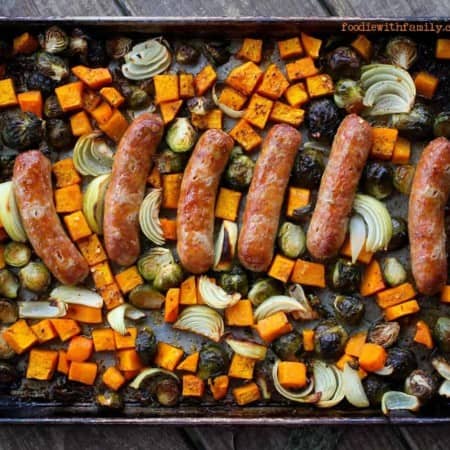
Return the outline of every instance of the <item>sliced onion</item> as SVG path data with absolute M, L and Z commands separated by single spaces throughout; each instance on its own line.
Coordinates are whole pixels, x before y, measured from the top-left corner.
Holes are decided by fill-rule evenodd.
M 389 213 L 385 205 L 381 202 L 373 197 L 362 194 L 356 194 L 353 204 L 353 210 L 363 218 L 367 228 L 367 237 L 365 246 L 366 250 L 373 253 L 380 250 L 386 250 L 392 235 L 392 221 Z
M 388 366 L 390 365 L 386 366 L 385 366 L 381 369 L 373 373 L 377 374 L 375 375 L 384 376 L 391 376 L 394 370 L 393 366 Z
M 223 220 L 215 243 L 214 258 L 214 264 L 213 269 L 216 271 L 223 271 L 230 270 L 234 259 L 236 246 L 238 235 L 238 225 L 234 222 L 226 220 Z
M 280 383 L 278 377 L 278 372 L 279 360 L 276 360 L 273 366 L 272 371 L 272 375 L 274 383 L 274 386 L 278 393 L 289 400 L 299 403 L 316 403 L 320 400 L 321 396 L 320 392 L 313 393 L 314 385 L 314 381 L 315 380 L 311 379 L 307 387 L 300 391 L 295 391 L 295 392 L 285 389 Z
M 351 251 L 352 263 L 356 262 L 364 246 L 366 239 L 366 226 L 364 221 L 361 216 L 355 215 L 350 218 L 349 227 L 350 243 Z
M 257 360 L 264 360 L 267 353 L 267 349 L 264 345 L 258 344 L 254 342 L 237 340 L 232 338 L 227 338 L 225 340 L 235 353 L 245 357 Z
M 383 414 L 388 415 L 390 411 L 395 410 L 404 410 L 417 411 L 420 406 L 420 402 L 416 396 L 410 395 L 400 391 L 388 391 L 382 396 L 381 406 Z
M 336 406 L 339 403 L 345 398 L 345 394 L 343 384 L 343 377 L 342 373 L 339 369 L 334 366 L 330 366 L 333 372 L 336 380 L 336 389 L 333 395 L 327 400 L 320 400 L 317 404 L 318 407 L 323 408 L 328 408 Z
M 34 319 L 55 318 L 64 317 L 67 312 L 67 307 L 65 303 L 60 301 L 17 301 L 18 309 L 18 314 L 20 318 L 29 319 Z
M 331 367 L 322 361 L 316 359 L 313 363 L 313 373 L 315 389 L 315 392 L 321 392 L 321 401 L 326 401 L 332 398 L 337 388 L 337 380 L 333 370 Z
M 111 176 L 108 172 L 108 174 L 101 175 L 93 179 L 87 186 L 83 196 L 83 212 L 90 227 L 97 234 L 103 234 L 103 223 L 104 201 L 107 188 L 110 181 Z
M 54 300 L 63 302 L 65 303 L 82 305 L 94 308 L 101 308 L 103 305 L 103 298 L 98 294 L 88 289 L 75 286 L 70 286 L 62 285 L 53 289 L 50 293 L 50 298 Z
M 450 398 L 450 380 L 445 380 L 441 385 L 438 392 L 438 394 L 447 398 Z
M 356 407 L 360 408 L 369 407 L 369 401 L 363 387 L 361 380 L 357 371 L 350 367 L 350 366 L 347 362 L 344 366 L 343 375 L 343 387 L 345 396 L 349 403 Z
M 317 150 L 323 153 L 327 154 L 329 153 L 331 149 L 329 145 L 313 140 L 310 140 L 312 141 L 305 142 L 303 146 L 303 147 L 306 151 L 308 149 Z
M 230 307 L 234 305 L 240 300 L 241 296 L 239 293 L 229 294 L 223 289 L 219 286 L 212 282 L 207 276 L 204 275 L 199 278 L 198 283 L 198 289 L 201 296 L 203 300 L 206 304 L 212 308 L 219 309 L 224 309 Z
M 127 333 L 125 321 L 125 316 L 131 320 L 139 320 L 147 316 L 143 312 L 139 310 L 130 304 L 124 303 L 111 310 L 107 315 L 107 320 L 111 328 L 123 335 Z
M 431 361 L 433 366 L 440 376 L 447 380 L 450 380 L 450 365 L 444 358 L 440 357 L 436 357 Z
M 213 309 L 207 306 L 201 305 L 196 305 L 185 308 L 179 316 L 177 321 L 173 324 L 173 328 L 191 332 L 204 336 L 218 343 L 224 333 L 224 325 L 222 317 Z
M 0 222 L 8 235 L 13 241 L 22 242 L 27 242 L 27 237 L 21 221 L 14 194 L 13 185 L 12 181 L 8 181 L 0 184 Z
M 219 101 L 217 96 L 216 89 L 216 85 L 215 83 L 212 89 L 212 98 L 217 107 L 225 114 L 230 117 L 236 119 L 242 118 L 245 113 L 245 110 L 239 111 L 235 110 L 224 104 Z
M 290 313 L 290 312 L 302 310 L 300 303 L 294 298 L 287 296 L 281 295 L 277 295 L 268 298 L 254 310 L 254 317 L 256 321 L 259 321 L 278 312 Z
M 86 176 L 98 176 L 111 172 L 114 154 L 112 150 L 100 136 L 100 133 L 95 132 L 90 134 L 81 136 L 78 138 L 73 151 L 73 163 L 78 172 Z
M 297 320 L 301 319 L 304 320 L 314 320 L 319 318 L 318 314 L 312 307 L 301 285 L 299 284 L 292 284 L 288 289 L 289 296 L 297 300 L 301 309 L 292 312 L 292 316 Z
M 172 372 L 163 369 L 157 368 L 148 368 L 139 373 L 133 380 L 129 385 L 132 389 L 139 389 L 143 381 L 149 378 L 163 374 L 169 376 L 173 377 L 175 379 L 179 382 L 180 381 L 178 376 Z
M 142 202 L 139 213 L 139 221 L 142 232 L 148 239 L 157 245 L 162 245 L 165 243 L 165 239 L 159 218 L 159 214 L 162 197 L 162 189 L 151 189 Z

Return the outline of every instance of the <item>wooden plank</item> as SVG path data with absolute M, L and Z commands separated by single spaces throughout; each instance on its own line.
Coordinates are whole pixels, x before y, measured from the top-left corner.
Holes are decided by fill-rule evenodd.
M 450 3 L 439 0 L 398 0 L 394 1 L 390 0 L 378 0 L 374 1 L 360 0 L 323 0 L 324 4 L 328 7 L 331 15 L 340 16 L 382 17 L 435 16 L 448 16 L 450 13 Z
M 433 426 L 423 426 L 419 427 L 415 426 L 400 427 L 400 431 L 404 439 L 408 444 L 412 450 L 420 450 L 424 449 L 435 450 L 443 450 L 448 448 L 449 434 L 449 425 L 435 425 Z
M 339 450 L 353 450 L 357 449 L 372 450 L 377 450 L 381 449 L 386 450 L 406 450 L 410 448 L 403 440 L 398 427 L 394 426 L 379 426 L 373 427 L 364 426 L 360 427 L 346 427 L 345 431 L 339 442 Z

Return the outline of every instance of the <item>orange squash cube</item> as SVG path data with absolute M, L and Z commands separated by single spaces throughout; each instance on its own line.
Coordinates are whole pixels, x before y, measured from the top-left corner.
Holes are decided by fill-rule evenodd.
M 303 48 L 299 37 L 295 37 L 277 42 L 281 59 L 288 59 L 297 57 L 302 56 L 303 52 Z
M 211 65 L 207 65 L 195 76 L 194 81 L 195 90 L 197 95 L 200 96 L 209 90 L 217 80 L 217 74 L 214 69 Z
M 252 125 L 257 127 L 263 130 L 269 118 L 273 105 L 273 101 L 266 98 L 258 94 L 254 94 L 251 98 L 248 106 L 243 117 L 248 122 Z
M 253 62 L 257 64 L 261 62 L 262 56 L 263 40 L 257 39 L 245 38 L 239 51 L 237 52 L 236 57 L 242 59 L 248 60 Z
M 266 70 L 263 75 L 262 80 L 257 90 L 258 93 L 267 97 L 273 100 L 276 100 L 280 98 L 289 86 L 289 83 L 281 71 L 276 64 L 271 64 Z
M 295 211 L 306 206 L 310 203 L 310 190 L 302 188 L 290 187 L 289 189 L 286 215 L 289 217 L 295 217 Z
M 273 260 L 268 273 L 269 276 L 285 283 L 289 280 L 290 277 L 295 265 L 295 261 L 292 260 L 281 255 L 277 254 Z
M 284 93 L 284 96 L 290 105 L 296 108 L 306 103 L 309 99 L 309 97 L 304 84 L 305 83 L 299 82 L 288 87 Z
M 76 211 L 71 214 L 64 216 L 64 222 L 71 238 L 73 241 L 77 241 L 89 236 L 92 232 L 82 211 Z
M 262 70 L 255 64 L 250 61 L 232 69 L 225 81 L 226 84 L 230 86 L 247 96 L 251 95 L 263 74 Z
M 252 127 L 245 119 L 241 119 L 228 134 L 247 151 L 251 151 L 259 147 L 262 142 L 262 138 Z
M 289 81 L 295 81 L 299 80 L 316 75 L 319 71 L 315 64 L 313 59 L 309 56 L 297 60 L 291 63 L 286 64 L 286 70 Z

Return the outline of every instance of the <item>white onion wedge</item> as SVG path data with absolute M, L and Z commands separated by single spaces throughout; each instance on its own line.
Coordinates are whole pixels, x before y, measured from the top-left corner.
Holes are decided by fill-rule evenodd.
M 257 360 L 264 360 L 266 356 L 267 352 L 267 348 L 263 345 L 248 341 L 244 341 L 231 338 L 225 339 L 226 343 L 230 346 L 235 353 L 245 357 Z
M 361 216 L 355 215 L 350 218 L 349 227 L 350 242 L 352 263 L 356 262 L 364 246 L 366 239 L 366 226 L 364 221 Z
M 162 369 L 158 368 L 148 368 L 139 373 L 133 380 L 129 385 L 132 389 L 139 389 L 142 382 L 147 379 L 162 374 L 172 377 L 178 381 L 180 381 L 179 377 L 174 373 L 167 370 Z
M 447 398 L 450 398 L 450 380 L 445 380 L 441 385 L 438 392 L 438 394 Z
M 320 400 L 317 404 L 318 407 L 323 408 L 330 408 L 335 406 L 341 402 L 345 397 L 343 385 L 343 376 L 341 371 L 335 366 L 330 366 L 333 372 L 336 379 L 336 389 L 333 395 L 327 400 Z
M 334 394 L 337 388 L 337 381 L 336 377 L 332 368 L 324 362 L 316 359 L 313 363 L 313 372 L 315 392 L 321 392 L 321 401 L 326 401 L 330 399 Z
M 18 314 L 20 318 L 29 319 L 34 319 L 57 318 L 64 317 L 67 312 L 67 307 L 65 303 L 60 301 L 17 301 L 18 309 Z
M 120 305 L 108 312 L 107 316 L 107 320 L 111 328 L 123 335 L 127 333 L 125 321 L 125 316 L 131 320 L 139 320 L 147 315 L 130 304 L 125 303 Z
M 111 172 L 114 154 L 111 148 L 109 147 L 101 136 L 99 132 L 93 132 L 93 133 L 79 137 L 75 145 L 73 152 L 73 163 L 78 172 L 86 176 L 98 176 Z
M 9 237 L 14 241 L 19 242 L 27 242 L 27 237 L 23 227 L 17 206 L 15 199 L 12 180 L 0 184 L 0 221 Z
M 238 225 L 234 222 L 226 220 L 223 220 L 215 243 L 214 254 L 214 264 L 213 269 L 216 271 L 225 271 L 230 270 L 234 259 L 238 234 Z
M 139 212 L 139 221 L 142 232 L 148 239 L 157 245 L 162 245 L 165 243 L 165 239 L 159 218 L 159 214 L 162 197 L 162 189 L 151 189 L 142 202 Z
M 410 395 L 400 391 L 388 391 L 382 396 L 381 406 L 383 414 L 388 415 L 390 411 L 395 410 L 404 410 L 417 411 L 420 406 L 420 402 L 416 396 Z
M 109 173 L 101 175 L 93 179 L 87 186 L 83 196 L 83 212 L 90 227 L 96 234 L 103 234 L 103 223 L 104 199 L 111 176 Z
M 205 303 L 212 308 L 219 309 L 224 309 L 230 307 L 234 305 L 240 300 L 241 296 L 239 293 L 229 294 L 222 288 L 211 281 L 207 276 L 204 275 L 199 278 L 198 283 L 198 289 L 201 296 L 204 302 Z
M 343 387 L 345 396 L 349 403 L 358 408 L 363 408 L 369 406 L 369 401 L 363 387 L 361 380 L 357 371 L 350 367 L 350 366 L 347 362 L 344 366 L 343 375 Z
M 436 371 L 438 372 L 440 376 L 446 380 L 450 380 L 450 365 L 444 358 L 440 357 L 434 357 L 431 362 Z
M 300 309 L 292 312 L 292 317 L 297 320 L 314 320 L 319 318 L 318 313 L 312 307 L 304 291 L 302 286 L 296 283 L 289 286 L 288 290 L 289 296 L 293 298 L 298 301 Z
M 282 295 L 278 295 L 267 298 L 263 303 L 258 306 L 254 312 L 255 321 L 259 321 L 265 318 L 278 312 L 282 312 L 289 313 L 294 311 L 298 311 L 302 310 L 302 307 L 298 301 L 294 298 L 287 296 Z
M 50 299 L 63 302 L 65 303 L 82 305 L 94 308 L 101 308 L 103 305 L 103 299 L 100 295 L 95 292 L 88 289 L 76 286 L 70 286 L 62 285 L 53 289 L 50 293 Z

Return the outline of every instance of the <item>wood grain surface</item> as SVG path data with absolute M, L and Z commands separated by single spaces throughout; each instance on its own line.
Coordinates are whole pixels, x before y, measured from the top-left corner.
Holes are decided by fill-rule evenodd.
M 401 450 L 405 449 L 422 450 L 447 450 L 450 436 L 449 426 L 437 426 L 419 426 L 397 427 L 392 426 L 366 427 L 309 427 L 290 429 L 273 427 L 261 428 L 248 427 L 218 428 L 209 427 L 183 428 L 128 426 L 124 427 L 110 426 L 0 426 L 0 450 L 12 450 L 65 449 L 70 450 L 113 449 L 191 450 L 195 449 L 226 450 L 236 449 L 251 450 L 292 450 L 296 449 L 327 450 L 341 449 L 346 450 Z M 446 16 L 450 14 L 450 0 L 331 0 L 235 0 L 0 0 L 0 16 L 106 16 L 110 15 L 163 16 L 253 16 L 257 15 L 284 16 L 363 16 L 370 17 L 429 16 Z

